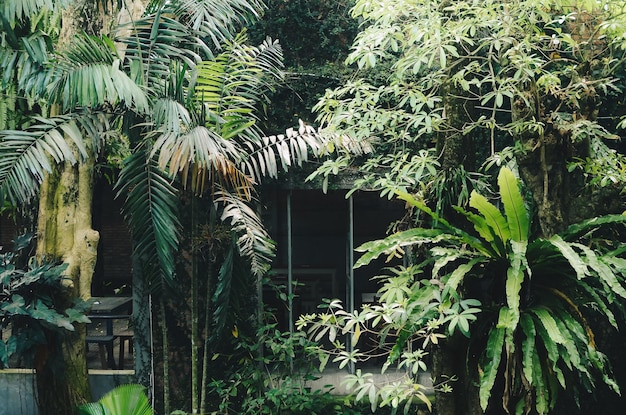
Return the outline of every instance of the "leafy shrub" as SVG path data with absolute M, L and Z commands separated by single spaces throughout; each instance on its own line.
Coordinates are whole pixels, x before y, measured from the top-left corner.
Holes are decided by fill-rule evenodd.
M 11 362 L 30 367 L 38 346 L 47 344 L 46 333 L 52 331 L 75 330 L 73 323 L 90 321 L 83 313 L 89 306 L 88 302 L 77 300 L 72 304 L 60 304 L 58 298 L 66 298 L 61 293 L 65 290 L 63 273 L 68 265 L 64 264 L 39 262 L 34 258 L 24 258 L 32 238 L 30 234 L 16 239 L 16 247 L 14 251 L 0 254 L 0 335 L 0 368 L 8 368 Z

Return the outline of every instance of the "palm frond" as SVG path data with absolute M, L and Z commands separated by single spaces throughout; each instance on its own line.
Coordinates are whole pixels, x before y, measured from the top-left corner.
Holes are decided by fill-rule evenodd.
M 37 194 L 41 182 L 45 173 L 52 171 L 51 161 L 57 163 L 66 162 L 75 163 L 77 160 L 72 149 L 65 140 L 66 135 L 76 145 L 80 156 L 87 157 L 87 151 L 83 141 L 84 137 L 75 118 L 67 116 L 52 118 L 33 118 L 38 123 L 25 130 L 8 130 L 0 131 L 0 182 L 4 194 L 13 202 L 25 202 Z
M 0 3 L 0 16 L 11 24 L 37 14 L 43 10 L 58 10 L 67 7 L 71 2 L 71 0 L 7 0 Z
M 191 125 L 191 116 L 187 108 L 177 100 L 168 97 L 164 97 L 156 100 L 153 105 L 152 110 L 152 119 L 156 130 L 158 130 L 176 135 L 180 134 L 187 130 Z
M 261 135 L 255 126 L 256 118 L 254 114 L 256 105 L 264 98 L 267 90 L 271 88 L 271 79 L 282 78 L 282 50 L 277 42 L 267 42 L 258 47 L 246 46 L 247 38 L 243 31 L 225 46 L 225 50 L 212 60 L 200 62 L 196 69 L 197 77 L 194 87 L 194 94 L 197 101 L 202 103 L 206 118 L 225 140 L 240 136 L 244 139 L 258 140 Z
M 223 211 L 221 220 L 230 224 L 234 233 L 237 235 L 237 245 L 241 256 L 249 260 L 251 266 L 251 270 L 254 275 L 262 275 L 267 271 L 274 256 L 275 244 L 268 234 L 256 212 L 243 200 L 235 194 L 230 193 L 224 189 L 222 189 L 216 192 L 215 201 L 223 206 Z
M 154 96 L 165 96 L 166 82 L 170 78 L 172 62 L 184 63 L 192 69 L 203 56 L 211 56 L 211 51 L 199 34 L 190 29 L 174 18 L 170 17 L 167 12 L 169 6 L 164 6 L 138 20 L 119 27 L 116 41 L 123 43 L 125 47 L 125 58 L 129 63 L 131 78 L 138 84 L 143 86 Z
M 141 147 L 132 154 L 126 162 L 121 172 L 116 187 L 117 197 L 125 197 L 123 209 L 125 218 L 130 228 L 135 243 L 134 253 L 141 261 L 152 289 L 157 289 L 162 281 L 169 285 L 173 284 L 175 262 L 174 255 L 178 248 L 180 225 L 178 211 L 178 194 L 167 176 L 160 170 L 156 161 L 151 158 L 149 149 Z
M 317 133 L 315 128 L 300 121 L 298 129 L 290 128 L 286 130 L 285 134 L 273 135 L 264 137 L 260 140 L 251 140 L 241 143 L 245 150 L 242 162 L 242 171 L 251 176 L 255 182 L 260 182 L 263 177 L 277 178 L 279 171 L 285 171 L 292 166 L 300 166 L 309 159 L 309 153 L 315 156 L 320 155 L 327 143 L 326 139 Z
M 178 0 L 171 3 L 177 16 L 190 27 L 206 36 L 210 37 L 216 50 L 220 48 L 222 44 L 232 38 L 232 34 L 238 32 L 241 27 L 248 25 L 258 18 L 265 7 L 263 2 L 258 0 Z
M 234 268 L 234 260 L 236 245 L 231 243 L 220 267 L 216 284 L 215 290 L 213 294 L 212 302 L 215 306 L 215 310 L 213 314 L 213 318 L 215 327 L 211 334 L 214 341 L 218 339 L 223 331 L 229 314 L 231 299 L 232 287 L 232 283 L 235 276 L 233 272 Z
M 158 163 L 161 168 L 168 171 L 172 176 L 180 174 L 184 186 L 186 187 L 190 179 L 192 190 L 198 194 L 203 193 L 209 185 L 216 182 L 233 189 L 239 189 L 249 200 L 252 184 L 251 179 L 238 169 L 237 165 L 232 160 L 238 158 L 238 151 L 232 142 L 223 139 L 212 130 L 203 126 L 194 126 L 181 134 L 167 133 L 158 135 L 155 142 L 153 153 L 158 152 Z
M 85 415 L 127 414 L 128 415 L 152 415 L 153 411 L 151 407 L 143 386 L 136 384 L 124 384 L 116 387 L 103 396 L 98 402 L 91 403 L 78 407 L 80 414 Z
M 49 72 L 46 66 L 51 50 L 51 43 L 49 37 L 43 33 L 38 31 L 28 36 L 17 38 L 17 34 L 13 34 L 14 38 L 6 47 L 0 48 L 0 72 L 3 76 L 1 82 L 4 87 L 16 81 L 16 85 L 19 91 L 29 96 L 42 95 L 48 82 Z M 13 31 L 13 28 L 9 28 L 8 31 Z M 7 38 L 10 32 L 6 32 Z
M 78 107 L 97 107 L 105 104 L 114 105 L 122 101 L 127 107 L 139 112 L 147 112 L 149 105 L 145 92 L 124 72 L 119 67 L 120 62 L 116 55 L 115 47 L 109 38 L 83 35 L 75 38 L 68 49 L 60 55 L 55 63 L 50 82 L 47 89 L 50 98 L 53 103 L 61 104 L 64 111 Z

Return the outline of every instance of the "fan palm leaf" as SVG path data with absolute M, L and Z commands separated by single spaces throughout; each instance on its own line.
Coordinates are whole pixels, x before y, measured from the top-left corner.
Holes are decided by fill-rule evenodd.
M 118 386 L 106 394 L 97 402 L 90 403 L 83 405 L 78 408 L 80 414 L 87 415 L 152 415 L 153 411 L 147 397 L 143 386 L 136 384 L 126 384 Z

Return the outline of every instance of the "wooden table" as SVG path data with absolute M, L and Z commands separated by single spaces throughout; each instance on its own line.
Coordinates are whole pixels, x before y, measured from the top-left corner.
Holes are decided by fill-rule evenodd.
M 88 316 L 92 321 L 97 320 L 103 320 L 105 325 L 105 334 L 101 335 L 87 336 L 87 344 L 98 344 L 103 368 L 117 369 L 117 366 L 114 358 L 113 349 L 113 342 L 117 336 L 113 332 L 113 321 L 117 319 L 126 319 L 130 318 L 131 314 L 132 297 L 92 297 L 93 302 L 90 314 Z

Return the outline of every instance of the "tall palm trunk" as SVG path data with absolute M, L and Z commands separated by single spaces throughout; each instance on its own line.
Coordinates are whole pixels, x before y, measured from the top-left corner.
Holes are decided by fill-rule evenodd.
M 169 349 L 168 334 L 166 314 L 166 304 L 163 294 L 160 297 L 160 318 L 162 342 L 163 388 L 163 402 L 164 414 L 170 414 L 170 384 Z
M 194 247 L 197 236 L 198 218 L 198 203 L 197 196 L 192 195 L 191 200 L 191 222 L 192 226 L 191 233 L 192 239 L 191 244 L 192 248 L 191 285 L 191 390 L 191 402 L 192 414 L 197 414 L 199 409 L 199 370 L 200 366 L 199 357 L 199 346 L 200 342 L 199 327 L 199 296 L 198 255 Z

